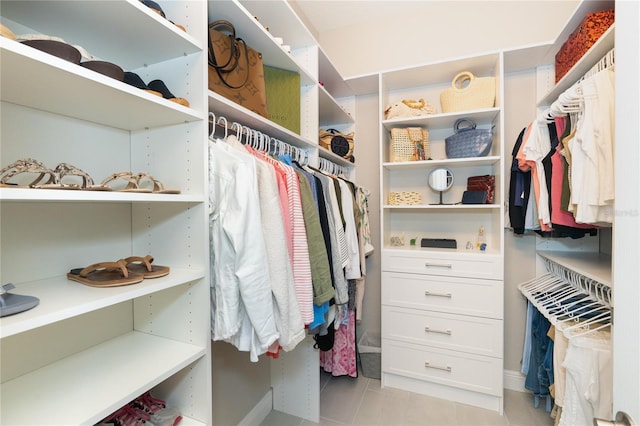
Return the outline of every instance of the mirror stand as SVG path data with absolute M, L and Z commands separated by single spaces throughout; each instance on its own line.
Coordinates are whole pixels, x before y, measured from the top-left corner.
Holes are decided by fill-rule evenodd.
M 451 170 L 446 168 L 438 168 L 431 171 L 428 178 L 428 183 L 431 188 L 435 191 L 439 191 L 439 203 L 430 203 L 430 205 L 451 205 L 453 204 L 443 203 L 443 192 L 451 188 L 453 184 L 453 174 Z

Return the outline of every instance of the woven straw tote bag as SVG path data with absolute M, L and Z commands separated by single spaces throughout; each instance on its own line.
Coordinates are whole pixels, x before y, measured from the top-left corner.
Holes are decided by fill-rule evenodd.
M 407 128 L 395 128 L 391 129 L 390 158 L 392 162 L 398 162 L 424 160 L 429 158 L 430 152 L 429 132 L 423 128 L 417 127 L 411 127 Z
M 489 108 L 493 107 L 495 103 L 496 87 L 496 82 L 494 77 L 475 77 L 471 72 L 465 71 L 456 75 L 452 81 L 451 87 L 444 90 L 440 96 L 441 105 L 443 113 L 485 108 Z

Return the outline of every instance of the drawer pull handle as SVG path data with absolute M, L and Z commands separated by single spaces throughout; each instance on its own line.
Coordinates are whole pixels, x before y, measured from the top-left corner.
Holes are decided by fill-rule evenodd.
M 449 293 L 434 293 L 429 291 L 425 291 L 425 296 L 443 297 L 447 298 L 451 298 L 453 294 Z
M 428 267 L 433 267 L 446 268 L 450 269 L 452 268 L 452 264 L 447 264 L 429 263 L 425 263 L 425 267 L 430 268 Z
M 431 365 L 427 360 L 425 363 L 425 367 L 428 368 L 436 369 L 445 371 L 450 372 L 452 371 L 452 368 L 449 366 L 445 366 Z
M 428 326 L 425 326 L 425 332 L 437 333 L 449 335 L 452 335 L 452 331 L 450 329 L 444 330 L 432 329 Z

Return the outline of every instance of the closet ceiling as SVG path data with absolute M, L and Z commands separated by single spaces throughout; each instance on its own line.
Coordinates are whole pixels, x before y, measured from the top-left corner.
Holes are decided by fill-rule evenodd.
M 403 0 L 399 1 L 387 0 L 288 0 L 291 5 L 304 15 L 303 20 L 319 34 L 369 22 L 378 24 L 386 19 L 391 23 L 396 22 L 395 19 L 404 16 L 422 16 L 433 18 L 433 13 L 440 15 L 437 19 L 451 19 L 468 9 L 473 9 L 480 3 L 485 3 L 485 7 L 489 9 L 506 7 L 509 2 L 513 4 L 509 6 L 520 8 L 524 7 L 528 10 L 539 10 L 547 7 L 550 2 L 546 0 L 453 0 Z M 574 0 L 561 0 L 571 8 L 578 2 Z M 386 28 L 380 26 L 380 31 L 392 33 L 394 29 L 390 26 Z M 558 1 L 551 2 L 557 5 Z
M 430 3 L 434 1 L 418 0 L 411 1 L 355 0 L 288 0 L 294 7 L 302 11 L 307 22 L 319 33 L 339 29 L 366 22 L 375 22 L 389 16 L 407 13 L 411 14 L 422 10 Z

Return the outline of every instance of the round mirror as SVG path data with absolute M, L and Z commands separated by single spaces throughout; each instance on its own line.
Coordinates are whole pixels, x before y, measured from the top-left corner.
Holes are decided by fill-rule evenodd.
M 451 170 L 447 168 L 438 168 L 431 171 L 428 178 L 428 183 L 431 188 L 436 191 L 440 191 L 440 202 L 437 204 L 443 204 L 442 197 L 442 193 L 450 188 L 453 184 L 454 179 L 453 174 Z

